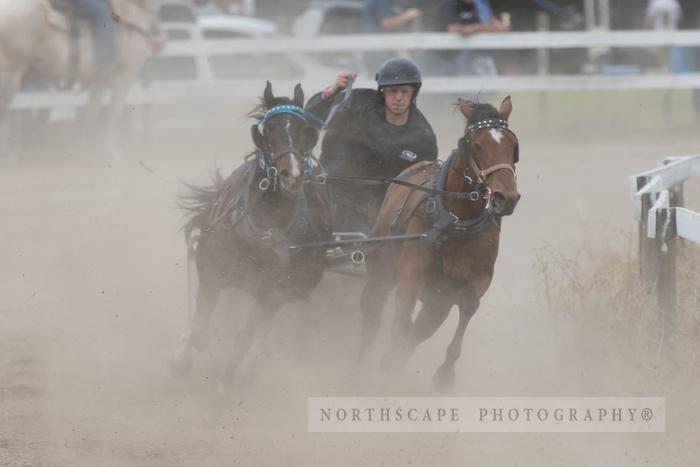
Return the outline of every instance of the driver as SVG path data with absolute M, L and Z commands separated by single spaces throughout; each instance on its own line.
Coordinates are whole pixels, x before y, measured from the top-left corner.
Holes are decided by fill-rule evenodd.
M 405 169 L 420 161 L 435 161 L 438 154 L 435 133 L 415 103 L 422 83 L 421 73 L 413 62 L 404 58 L 391 58 L 383 64 L 376 75 L 377 89 L 353 89 L 348 100 L 340 104 L 335 115 L 329 124 L 322 146 L 320 161 L 330 175 L 395 177 Z M 373 225 L 387 189 L 388 185 L 369 185 L 345 181 L 333 181 L 333 190 L 339 230 L 368 232 Z M 325 120 L 333 104 L 337 104 L 336 98 L 354 76 L 351 72 L 341 72 L 332 85 L 310 99 L 306 109 Z

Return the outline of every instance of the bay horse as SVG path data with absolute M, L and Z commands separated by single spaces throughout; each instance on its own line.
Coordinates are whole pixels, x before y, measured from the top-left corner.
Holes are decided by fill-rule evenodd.
M 229 386 L 245 356 L 254 343 L 259 331 L 268 327 L 274 314 L 286 303 L 306 299 L 322 278 L 326 259 L 325 247 L 289 249 L 290 245 L 332 240 L 333 223 L 330 193 L 327 186 L 313 183 L 321 171 L 311 152 L 317 142 L 321 122 L 304 109 L 304 94 L 300 84 L 295 87 L 293 100 L 273 95 L 272 86 L 268 81 L 260 106 L 250 114 L 259 121 L 250 128 L 256 150 L 226 179 L 215 173 L 213 187 L 201 188 L 192 186 L 184 205 L 190 217 L 184 228 L 187 243 L 194 258 L 199 279 L 195 312 L 182 344 L 171 361 L 171 369 L 182 376 L 191 370 L 193 350 L 202 351 L 208 348 L 210 319 L 222 291 L 230 287 L 248 292 L 255 301 L 244 330 L 235 338 L 233 354 L 221 379 L 224 386 Z
M 363 315 L 361 359 L 365 359 L 367 351 L 377 336 L 381 313 L 392 290 L 396 286 L 395 309 L 390 346 L 382 361 L 384 369 L 396 370 L 404 364 L 418 345 L 434 334 L 447 317 L 453 305 L 459 306 L 459 322 L 453 338 L 446 351 L 446 358 L 435 374 L 433 381 L 437 389 L 447 391 L 454 385 L 455 363 L 461 352 L 463 337 L 468 323 L 490 285 L 498 252 L 501 218 L 512 213 L 520 197 L 517 190 L 515 164 L 518 160 L 518 139 L 508 128 L 508 119 L 512 110 L 512 100 L 508 97 L 501 103 L 499 111 L 489 104 L 458 101 L 458 108 L 467 120 L 466 130 L 456 149 L 444 163 L 419 163 L 405 170 L 399 177 L 407 182 L 453 193 L 462 193 L 461 197 L 436 195 L 394 184 L 388 191 L 372 232 L 375 237 L 390 235 L 428 233 L 425 241 L 379 244 L 378 248 L 367 256 L 367 282 L 362 293 L 361 310 Z M 423 303 L 414 322 L 412 316 L 417 300 Z
M 75 79 L 90 84 L 88 115 L 85 120 L 89 123 L 95 122 L 103 97 L 110 93 L 110 104 L 105 117 L 105 126 L 108 142 L 114 148 L 117 125 L 124 110 L 129 89 L 137 79 L 153 45 L 150 31 L 160 5 L 160 0 L 109 0 L 117 26 L 115 37 L 115 70 L 109 78 L 100 80 L 93 79 L 92 42 L 89 29 L 82 28 L 78 42 L 79 55 L 74 54 L 71 26 L 68 20 L 52 6 L 50 0 L 0 0 L 0 128 L 26 71 L 32 67 L 58 82 L 69 82 Z M 7 145 L 5 138 L 0 138 L 0 145 Z M 81 57 L 78 64 L 74 63 L 77 56 Z

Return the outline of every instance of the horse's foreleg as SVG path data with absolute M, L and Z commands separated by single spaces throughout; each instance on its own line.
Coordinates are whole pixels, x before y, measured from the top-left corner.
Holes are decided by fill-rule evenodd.
M 413 325 L 410 340 L 410 344 L 413 349 L 426 340 L 431 337 L 447 318 L 452 307 L 452 303 L 435 297 L 429 297 L 423 304 L 419 312 Z
M 376 339 L 380 328 L 381 316 L 395 283 L 394 263 L 397 252 L 389 245 L 374 251 L 368 258 L 366 263 L 367 273 L 367 279 L 361 295 L 360 307 L 362 316 L 361 340 L 357 363 L 361 365 L 365 363 L 367 357 Z
M 195 313 L 190 324 L 189 341 L 194 348 L 199 351 L 203 351 L 208 349 L 210 342 L 210 321 L 223 286 L 210 279 L 202 278 L 204 279 L 200 284 L 197 293 Z
M 192 364 L 192 349 L 200 351 L 206 350 L 209 346 L 209 335 L 210 319 L 216 306 L 222 287 L 223 286 L 211 277 L 204 275 L 197 291 L 197 300 L 195 313 L 190 324 L 190 328 L 183 338 L 182 344 L 175 353 L 170 363 L 171 370 L 174 374 L 182 376 L 186 374 L 191 370 Z
M 409 263 L 399 272 L 395 301 L 395 313 L 391 331 L 391 341 L 390 346 L 381 364 L 384 369 L 393 370 L 400 368 L 411 355 L 410 336 L 413 324 L 412 316 L 424 278 L 421 268 L 416 264 Z
M 463 299 L 459 309 L 460 313 L 457 328 L 453 337 L 446 351 L 446 358 L 435 374 L 433 382 L 436 388 L 443 392 L 447 392 L 453 387 L 455 378 L 455 363 L 461 354 L 463 339 L 468 323 L 479 307 L 480 300 L 469 292 Z
M 232 357 L 227 366 L 221 379 L 221 383 L 226 387 L 230 387 L 236 374 L 248 352 L 253 346 L 259 334 L 265 335 L 269 329 L 276 311 L 280 308 L 280 304 L 275 300 L 268 297 L 264 299 L 258 298 L 247 320 L 245 327 L 235 338 Z

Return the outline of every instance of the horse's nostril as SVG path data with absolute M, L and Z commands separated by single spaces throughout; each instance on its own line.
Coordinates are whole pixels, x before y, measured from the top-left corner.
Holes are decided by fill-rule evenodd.
M 494 210 L 497 214 L 501 214 L 505 211 L 507 203 L 506 202 L 506 198 L 501 192 L 497 192 L 493 194 L 493 204 Z
M 500 192 L 495 192 L 493 195 L 493 207 L 496 214 L 501 215 L 508 215 L 512 214 L 520 198 L 519 194 L 506 195 Z

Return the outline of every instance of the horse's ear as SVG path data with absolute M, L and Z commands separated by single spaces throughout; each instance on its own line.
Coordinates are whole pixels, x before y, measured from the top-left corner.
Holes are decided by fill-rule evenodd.
M 266 106 L 268 109 L 274 106 L 274 97 L 271 82 L 267 81 L 263 96 L 264 101 Z
M 262 149 L 263 145 L 263 136 L 260 132 L 257 124 L 253 124 L 251 128 L 251 133 L 252 139 L 255 145 L 258 149 Z
M 472 110 L 468 103 L 463 100 L 464 99 L 459 98 L 458 101 L 458 106 L 461 112 L 465 117 L 469 122 L 471 119 L 472 114 Z
M 294 91 L 294 102 L 298 107 L 303 108 L 304 104 L 304 93 L 302 89 L 301 84 L 300 83 L 295 86 Z
M 499 113 L 504 120 L 508 120 L 509 117 L 512 111 L 512 104 L 511 97 L 507 96 L 502 102 L 500 106 Z

